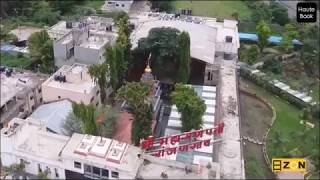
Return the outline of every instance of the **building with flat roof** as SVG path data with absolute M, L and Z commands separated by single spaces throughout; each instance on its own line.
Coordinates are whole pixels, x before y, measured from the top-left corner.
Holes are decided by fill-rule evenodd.
M 98 86 L 89 75 L 87 65 L 76 63 L 70 66 L 66 65 L 63 66 L 42 84 L 42 90 L 43 98 L 44 102 L 49 102 L 64 99 L 68 99 L 74 102 L 88 104 L 93 104 L 97 106 L 101 103 L 100 96 L 100 91 Z M 107 97 L 110 93 L 110 87 L 107 90 Z
M 29 117 L 26 120 L 15 118 L 9 122 L 8 127 L 1 129 L 1 161 L 2 165 L 8 167 L 13 164 L 18 164 L 23 162 L 25 165 L 25 171 L 31 174 L 37 175 L 40 172 L 49 171 L 48 177 L 51 179 L 64 179 L 65 177 L 64 165 L 59 156 L 61 150 L 65 145 L 69 138 L 65 136 L 60 135 L 51 133 L 46 131 L 46 127 L 38 121 L 30 121 Z
M 61 21 L 47 30 L 48 34 L 54 41 L 53 45 L 54 53 L 55 65 L 59 67 L 63 65 L 70 65 L 76 62 L 86 64 L 98 64 L 104 62 L 105 58 L 104 57 L 105 47 L 110 45 L 114 43 L 116 39 L 116 34 L 113 27 L 113 21 L 111 18 L 107 18 L 95 16 L 89 16 L 85 17 L 78 21 Z
M 136 48 L 140 39 L 148 36 L 149 32 L 152 28 L 169 27 L 188 32 L 190 36 L 190 54 L 192 59 L 200 61 L 204 64 L 203 83 L 200 83 L 203 88 L 194 87 L 198 94 L 204 100 L 207 107 L 206 112 L 203 118 L 203 128 L 211 128 L 214 124 L 223 122 L 225 126 L 225 130 L 219 137 L 220 142 L 212 146 L 199 149 L 196 151 L 185 153 L 178 153 L 163 157 L 169 159 L 196 164 L 201 161 L 210 162 L 212 161 L 220 164 L 220 177 L 228 179 L 244 179 L 245 175 L 244 162 L 242 150 L 242 143 L 240 133 L 240 122 L 238 96 L 238 84 L 236 64 L 238 55 L 238 50 L 240 46 L 238 28 L 237 26 L 238 22 L 233 20 L 227 20 L 219 21 L 215 18 L 190 16 L 180 15 L 178 18 L 175 14 L 155 13 L 144 13 L 130 19 L 135 26 L 135 29 L 131 35 L 132 44 L 132 48 Z M 172 106 L 166 130 L 165 135 L 179 134 L 181 126 L 180 115 L 175 106 Z
M 24 118 L 35 110 L 36 107 L 43 103 L 41 83 L 45 81 L 48 77 L 47 75 L 36 73 L 29 71 L 22 71 L 6 69 L 3 67 L 1 67 L 0 75 L 1 79 L 1 95 L 0 99 L 1 109 L 0 117 L 1 121 L 1 127 L 13 118 L 18 117 Z
M 101 8 L 102 11 L 111 12 L 123 11 L 127 13 L 129 12 L 131 7 L 133 3 L 133 0 L 105 0 L 105 3 Z
M 143 150 L 138 147 L 111 139 L 84 134 L 80 134 L 74 133 L 71 137 L 55 134 L 48 131 L 45 125 L 38 121 L 34 121 L 30 118 L 24 119 L 15 118 L 9 122 L 9 126 L 1 130 L 1 163 L 4 167 L 8 167 L 14 164 L 24 163 L 25 167 L 25 171 L 30 174 L 36 175 L 42 172 L 47 172 L 50 179 L 134 179 L 138 178 L 149 179 L 158 179 L 165 176 L 171 179 L 191 178 L 198 179 L 206 179 L 219 178 L 219 165 L 213 162 L 210 167 L 206 166 L 195 166 L 159 158 L 144 154 Z

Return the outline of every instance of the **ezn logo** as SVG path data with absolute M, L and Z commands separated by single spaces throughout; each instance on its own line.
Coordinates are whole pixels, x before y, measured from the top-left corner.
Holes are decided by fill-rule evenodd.
M 302 158 L 296 158 L 298 159 L 292 158 L 273 158 L 272 161 L 272 171 L 275 172 L 305 172 L 306 170 L 306 160 Z

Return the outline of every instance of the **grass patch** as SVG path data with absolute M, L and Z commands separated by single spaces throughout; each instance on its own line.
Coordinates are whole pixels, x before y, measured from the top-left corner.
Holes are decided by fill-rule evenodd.
M 88 0 L 86 1 L 84 6 L 94 8 L 96 10 L 100 10 L 103 5 L 104 5 L 105 1 L 103 0 Z
M 1 59 L 0 64 L 3 65 L 10 67 L 25 68 L 29 67 L 30 66 L 32 62 L 31 59 L 28 58 L 23 56 L 19 56 L 19 57 L 15 55 L 5 54 L 7 53 L 1 53 Z
M 172 5 L 173 8 L 178 9 L 183 9 L 187 8 L 192 9 L 192 11 L 193 15 L 200 16 L 216 17 L 227 18 L 231 18 L 231 14 L 235 12 L 239 13 L 239 18 L 242 20 L 249 20 L 251 15 L 251 11 L 243 2 L 239 1 L 187 1 L 183 1 L 173 0 L 175 1 L 171 1 Z
M 257 159 L 256 157 L 252 156 L 250 157 L 249 157 L 245 164 L 246 174 L 246 176 L 248 179 L 255 178 L 269 177 L 269 174 L 266 172 L 265 167 L 266 166 L 262 166 L 262 162 Z
M 308 120 L 316 125 L 314 128 L 309 130 L 305 130 L 305 126 L 300 124 L 300 109 L 292 105 L 280 98 L 246 80 L 242 80 L 243 86 L 249 91 L 255 93 L 259 96 L 265 99 L 273 105 L 277 113 L 277 117 L 273 126 L 268 136 L 267 143 L 267 152 L 270 158 L 292 156 L 292 153 L 290 154 L 293 150 L 301 152 L 303 157 L 309 156 L 315 153 L 320 153 L 317 151 L 313 151 L 319 149 L 319 120 Z M 279 132 L 283 142 L 275 144 L 274 140 L 277 136 L 277 132 Z M 320 161 L 314 158 L 313 161 Z

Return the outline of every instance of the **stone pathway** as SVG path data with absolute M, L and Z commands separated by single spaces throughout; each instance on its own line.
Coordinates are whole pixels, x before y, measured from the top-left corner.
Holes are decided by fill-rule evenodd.
M 242 136 L 241 139 L 243 139 L 255 144 L 261 145 L 265 144 L 264 143 L 254 138 L 253 138 L 246 136 Z

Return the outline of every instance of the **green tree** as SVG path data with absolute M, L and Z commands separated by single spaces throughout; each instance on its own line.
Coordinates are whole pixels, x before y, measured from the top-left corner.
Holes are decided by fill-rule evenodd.
M 268 39 L 271 33 L 271 31 L 269 27 L 264 21 L 260 21 L 257 26 L 256 28 L 257 32 L 258 40 L 258 45 L 260 49 L 261 54 L 262 53 L 265 46 L 268 45 Z
M 33 1 L 32 4 L 33 11 L 32 19 L 36 22 L 40 23 L 44 23 L 48 25 L 52 25 L 56 23 L 60 18 L 60 11 L 53 11 L 53 8 L 50 7 L 48 2 L 46 1 L 40 0 L 42 1 Z
M 272 23 L 276 23 L 282 26 L 288 23 L 289 23 L 290 20 L 288 15 L 288 11 L 286 7 L 284 7 L 277 2 L 270 2 L 269 8 L 271 12 L 272 16 Z
M 284 37 L 280 43 L 279 47 L 280 51 L 284 53 L 288 53 L 292 52 L 294 47 L 293 46 L 292 41 L 296 38 L 298 37 L 298 32 L 296 27 L 291 24 L 286 24 L 285 26 L 285 30 L 282 36 Z
M 89 67 L 89 73 L 92 78 L 93 78 L 94 82 L 98 84 L 100 89 L 100 96 L 102 103 L 105 103 L 106 97 L 106 90 L 107 86 L 108 66 L 106 63 L 101 63 L 103 64 L 94 64 Z
M 116 128 L 116 121 L 118 117 L 118 115 L 117 111 L 110 106 L 106 105 L 107 106 L 102 106 L 98 109 L 95 109 L 95 111 L 92 116 L 88 119 L 85 119 L 77 117 L 74 113 L 75 110 L 79 112 L 79 106 L 82 104 L 78 104 L 78 109 L 73 109 L 73 112 L 70 112 L 63 125 L 64 130 L 63 134 L 70 136 L 74 133 L 80 133 L 84 134 L 87 133 L 88 129 L 84 126 L 88 126 L 92 127 L 94 123 L 96 127 L 94 131 L 90 131 L 92 135 L 100 135 L 103 137 L 112 138 L 113 133 Z M 98 126 L 95 121 L 99 115 L 103 114 L 103 123 L 100 128 L 100 134 L 98 131 Z M 81 111 L 83 111 L 88 107 L 84 106 L 83 106 Z M 78 117 L 81 114 L 83 113 L 78 113 Z M 88 122 L 86 123 L 85 121 L 89 121 L 89 124 Z M 85 116 L 85 112 L 84 115 L 82 116 Z
M 192 87 L 189 87 L 185 85 L 179 83 L 175 85 L 175 90 L 171 95 L 173 103 L 176 104 L 178 110 L 181 114 L 182 126 L 182 131 L 184 132 L 189 131 L 193 129 L 200 129 L 203 122 L 202 121 L 202 116 L 204 115 L 206 108 L 206 106 L 204 102 L 197 94 Z
M 92 104 L 86 105 L 81 102 L 80 104 L 74 103 L 72 104 L 73 110 L 74 115 L 83 123 L 83 131 L 85 134 L 98 135 L 97 126 L 95 120 L 95 108 Z
M 45 29 L 42 31 L 33 33 L 29 38 L 28 41 L 28 45 L 31 57 L 35 58 L 36 60 L 40 60 L 41 64 L 40 69 L 43 73 L 49 73 L 53 72 L 54 68 L 53 53 L 53 44 L 52 39 L 51 41 L 48 34 Z
M 178 52 L 179 56 L 179 63 L 178 78 L 178 82 L 185 83 L 187 83 L 189 79 L 190 73 L 190 38 L 188 33 L 186 32 L 182 32 L 179 36 L 178 38 L 179 46 Z
M 178 29 L 167 27 L 163 27 L 159 28 L 154 28 L 149 31 L 148 37 L 140 39 L 138 42 L 138 46 L 137 51 L 144 52 L 145 56 L 149 55 L 150 51 L 152 53 L 151 64 L 154 74 L 159 77 L 163 76 L 170 77 L 177 77 L 177 71 L 175 70 L 179 68 L 179 63 L 178 54 L 179 44 L 178 39 L 180 32 Z
M 303 25 L 299 28 L 300 36 L 301 40 L 303 44 L 302 48 L 300 50 L 300 59 L 303 63 L 306 74 L 311 77 L 315 77 L 319 78 L 319 31 L 319 27 L 315 25 Z
M 275 57 L 272 58 L 267 60 L 265 60 L 263 65 L 262 68 L 267 71 L 270 71 L 276 74 L 280 74 L 282 71 L 282 66 L 279 58 Z
M 256 45 L 251 45 L 253 46 L 249 46 L 251 47 L 247 49 L 244 55 L 246 61 L 249 65 L 253 65 L 256 61 L 257 62 L 259 55 L 259 47 Z
M 105 63 L 106 62 L 110 68 L 110 74 L 111 84 L 114 90 L 117 90 L 119 86 L 124 78 L 128 69 L 129 61 L 131 53 L 130 33 L 128 17 L 125 13 L 125 15 L 122 15 L 116 19 L 116 23 L 118 30 L 118 37 L 116 43 L 113 47 L 107 47 L 105 54 L 106 59 Z
M 135 145 L 138 145 L 140 141 L 142 138 L 146 138 L 150 135 L 152 134 L 151 128 L 152 122 L 152 111 L 151 107 L 150 102 L 148 99 L 148 94 L 150 90 L 150 86 L 147 85 L 141 82 L 130 82 L 123 86 L 119 89 L 117 93 L 116 98 L 120 100 L 125 100 L 128 104 L 132 111 L 134 118 L 133 124 L 131 132 L 132 136 L 132 140 Z

